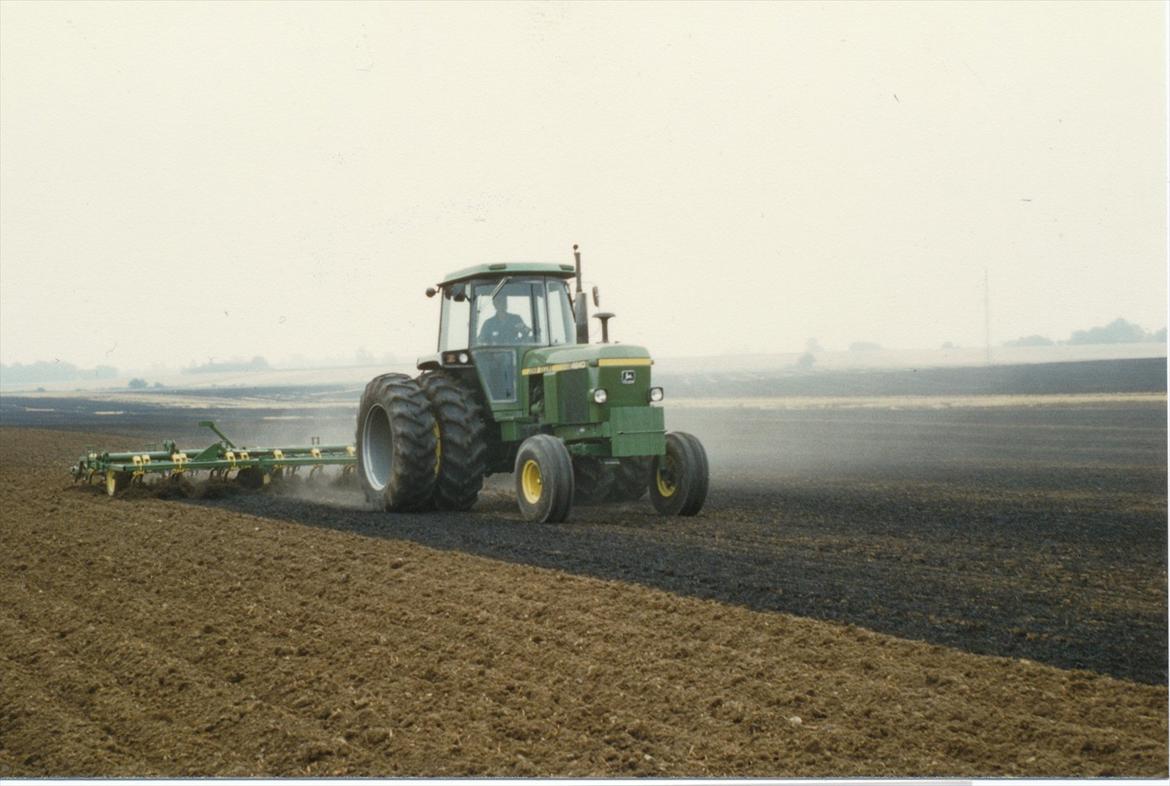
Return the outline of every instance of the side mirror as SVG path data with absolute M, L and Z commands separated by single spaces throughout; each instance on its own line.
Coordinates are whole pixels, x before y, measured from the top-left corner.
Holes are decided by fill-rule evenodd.
M 425 291 L 426 297 L 430 298 L 434 297 L 437 293 L 436 288 L 432 287 L 428 287 Z
M 592 299 L 595 307 L 600 307 L 600 300 L 599 287 L 595 285 L 592 289 Z

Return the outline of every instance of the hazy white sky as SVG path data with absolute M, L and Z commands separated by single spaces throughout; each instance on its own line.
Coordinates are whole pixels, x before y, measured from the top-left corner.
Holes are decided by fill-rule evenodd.
M 438 304 L 422 292 L 449 270 L 485 260 L 571 260 L 571 243 L 583 245 L 587 282 L 600 284 L 617 339 L 644 344 L 660 356 L 742 351 L 797 351 L 813 336 L 829 350 L 867 339 L 893 348 L 983 344 L 983 268 L 990 274 L 993 342 L 1039 332 L 1055 338 L 1122 316 L 1153 330 L 1167 324 L 1165 9 L 1163 3 L 777 4 L 136 4 L 0 3 L 0 361 L 48 359 L 130 368 L 262 354 L 275 363 L 293 355 L 420 354 L 434 348 Z

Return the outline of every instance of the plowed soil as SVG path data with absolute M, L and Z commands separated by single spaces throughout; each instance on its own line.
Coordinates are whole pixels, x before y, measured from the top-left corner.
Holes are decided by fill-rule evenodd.
M 699 518 L 663 521 L 642 505 L 577 510 L 570 524 L 535 529 L 518 521 L 506 482 L 494 482 L 471 514 L 396 516 L 363 511 L 353 496 L 337 489 L 167 500 L 145 492 L 114 499 L 69 481 L 65 470 L 86 444 L 137 448 L 143 437 L 0 427 L 0 775 L 315 775 L 1167 776 L 1165 405 L 1051 412 L 738 415 L 734 430 L 715 434 L 716 415 L 696 415 L 681 424 L 705 437 L 715 466 L 710 504 Z M 802 447 L 783 458 L 775 440 Z

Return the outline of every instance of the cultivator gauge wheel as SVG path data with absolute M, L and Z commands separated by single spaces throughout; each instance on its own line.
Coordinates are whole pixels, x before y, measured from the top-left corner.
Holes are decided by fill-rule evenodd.
M 124 491 L 129 488 L 133 480 L 133 474 L 129 472 L 121 472 L 112 470 L 108 470 L 105 474 L 105 488 L 108 496 L 113 496 Z
M 250 467 L 239 470 L 236 477 L 236 481 L 244 488 L 251 490 L 256 490 L 262 488 L 269 480 L 265 473 L 259 469 Z

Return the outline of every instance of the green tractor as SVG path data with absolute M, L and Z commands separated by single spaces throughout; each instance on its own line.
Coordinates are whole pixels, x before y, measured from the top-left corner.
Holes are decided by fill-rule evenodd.
M 598 312 L 602 342 L 590 344 L 586 297 L 581 290 L 580 253 L 574 245 L 575 264 L 521 263 L 479 265 L 451 273 L 426 295 L 441 298 L 438 352 L 418 360 L 419 377 L 387 373 L 368 382 L 358 410 L 356 435 L 357 477 L 371 506 L 389 511 L 468 510 L 475 502 L 487 475 L 513 471 L 518 505 L 525 519 L 535 522 L 564 522 L 573 505 L 636 500 L 648 494 L 660 514 L 690 516 L 701 510 L 709 487 L 706 451 L 696 437 L 682 432 L 665 433 L 662 389 L 651 385 L 651 357 L 644 347 L 608 342 L 608 322 L 614 314 Z M 576 297 L 570 295 L 570 279 L 576 279 Z M 599 305 L 597 288 L 593 289 L 594 306 Z

